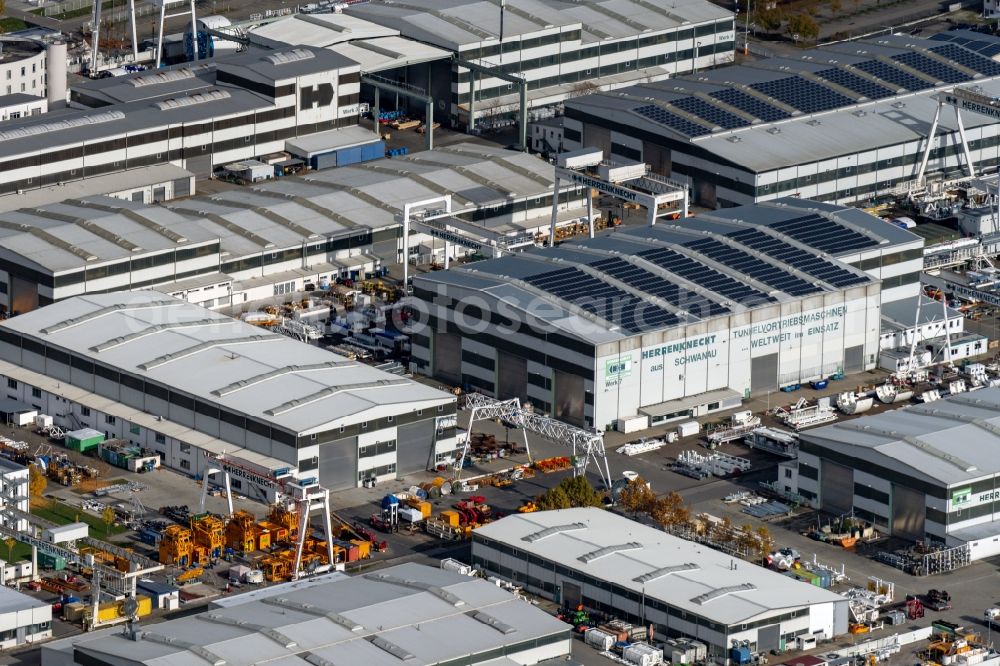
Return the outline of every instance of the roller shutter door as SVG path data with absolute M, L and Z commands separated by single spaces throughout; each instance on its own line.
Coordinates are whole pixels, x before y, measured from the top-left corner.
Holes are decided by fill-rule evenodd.
M 918 541 L 922 541 L 925 537 L 926 502 L 923 493 L 894 483 L 892 487 L 892 525 L 891 532 L 892 536 Z
M 864 368 L 864 363 L 863 346 L 859 345 L 845 349 L 845 361 L 844 368 L 846 373 L 862 372 Z
M 821 463 L 821 510 L 834 514 L 841 514 L 850 513 L 853 507 L 853 470 L 845 466 L 834 463 L 824 459 Z
M 555 418 L 570 424 L 584 427 L 584 381 L 582 377 L 558 371 L 554 371 L 554 386 L 555 402 L 553 411 Z
M 461 340 L 458 335 L 441 332 L 433 332 L 433 375 L 443 381 L 450 382 L 457 385 L 461 384 Z
M 397 446 L 396 450 L 397 462 L 397 474 L 407 474 L 428 469 L 433 461 L 434 419 L 429 419 L 397 427 Z
M 778 354 L 775 353 L 752 359 L 751 364 L 751 391 L 754 392 L 760 391 L 773 390 L 777 388 L 778 360 Z
M 324 443 L 319 446 L 319 482 L 331 490 L 338 490 L 357 487 L 357 471 L 358 467 L 357 448 L 357 441 L 355 437 L 351 437 L 331 442 Z
M 757 650 L 763 652 L 767 652 L 780 649 L 782 646 L 779 645 L 780 637 L 780 624 L 768 625 L 770 626 L 761 627 L 758 631 Z
M 497 397 L 501 399 L 518 398 L 523 402 L 527 400 L 527 359 L 506 352 L 499 351 L 499 361 L 497 365 L 498 387 Z

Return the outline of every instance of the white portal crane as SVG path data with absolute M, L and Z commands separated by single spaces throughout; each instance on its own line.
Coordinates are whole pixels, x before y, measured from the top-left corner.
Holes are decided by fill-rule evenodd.
M 938 103 L 928 135 L 927 140 L 916 178 L 916 183 L 919 188 L 925 186 L 925 174 L 930 154 L 935 140 L 942 109 L 946 105 L 954 107 L 956 122 L 969 175 L 972 179 L 976 177 L 975 166 L 971 154 L 961 112 L 963 110 L 989 117 L 995 121 L 1000 120 L 1000 100 L 983 94 L 977 90 L 961 87 L 956 87 L 951 90 L 942 93 L 937 96 Z
M 606 489 L 611 489 L 612 481 L 608 465 L 602 432 L 580 428 L 524 408 L 518 399 L 498 400 L 479 393 L 470 393 L 465 396 L 465 409 L 471 410 L 469 429 L 471 434 L 475 422 L 482 419 L 497 420 L 516 428 L 521 428 L 529 460 L 531 456 L 527 438 L 529 431 L 561 444 L 571 447 L 574 460 L 574 475 L 584 474 L 592 461 Z M 470 444 L 467 438 L 456 466 L 458 470 L 462 469 Z

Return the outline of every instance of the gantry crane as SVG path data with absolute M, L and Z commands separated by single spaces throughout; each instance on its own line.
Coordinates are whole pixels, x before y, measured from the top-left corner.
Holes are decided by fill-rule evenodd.
M 465 409 L 471 410 L 469 425 L 470 435 L 476 421 L 481 419 L 498 420 L 513 427 L 521 429 L 529 459 L 531 455 L 527 437 L 528 432 L 535 433 L 553 441 L 571 447 L 574 460 L 574 475 L 584 474 L 588 465 L 593 462 L 606 488 L 610 489 L 612 482 L 604 446 L 603 434 L 596 430 L 579 428 L 550 417 L 541 415 L 523 407 L 519 399 L 499 400 L 477 393 L 470 393 L 465 396 Z M 461 471 L 471 442 L 467 438 L 456 466 Z

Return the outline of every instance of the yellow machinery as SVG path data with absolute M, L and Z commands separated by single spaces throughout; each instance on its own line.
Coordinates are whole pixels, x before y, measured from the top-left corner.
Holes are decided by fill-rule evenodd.
M 179 566 L 183 567 L 187 566 L 192 562 L 193 546 L 194 546 L 191 531 L 181 525 L 170 525 L 163 532 L 159 547 L 159 560 L 162 564 Z
M 259 523 L 260 526 L 270 530 L 272 544 L 282 542 L 291 542 L 296 539 L 298 532 L 298 513 L 280 504 L 274 504 L 271 509 L 266 520 Z
M 224 544 L 225 525 L 219 517 L 209 514 L 191 517 L 191 529 L 195 545 L 206 550 L 209 559 L 217 559 L 221 557 Z
M 201 566 L 188 569 L 183 572 L 176 577 L 175 581 L 179 583 L 189 582 L 199 578 L 204 574 L 204 570 Z
M 263 558 L 260 562 L 260 567 L 266 580 L 270 582 L 276 582 L 285 580 L 290 577 L 293 562 L 283 557 L 271 556 Z
M 246 510 L 237 510 L 225 527 L 225 546 L 237 552 L 251 552 L 266 549 L 270 544 L 269 533 L 257 524 L 255 516 Z M 262 538 L 266 539 L 266 543 L 262 543 Z

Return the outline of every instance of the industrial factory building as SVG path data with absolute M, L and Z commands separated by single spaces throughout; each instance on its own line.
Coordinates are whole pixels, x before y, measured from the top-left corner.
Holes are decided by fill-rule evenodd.
M 209 176 L 216 166 L 285 150 L 285 139 L 358 124 L 359 64 L 328 50 L 290 47 L 282 51 L 242 53 L 215 61 L 92 81 L 73 87 L 70 102 L 73 110 L 6 121 L 0 131 L 4 160 L 0 164 L 0 194 L 10 194 L 153 164 L 174 163 L 200 176 Z
M 329 489 L 356 487 L 368 480 L 382 481 L 431 467 L 439 460 L 454 456 L 456 407 L 454 396 L 153 291 L 140 291 L 75 297 L 0 323 L 0 380 L 6 387 L 6 396 L 32 405 L 66 430 L 90 428 L 157 452 L 165 466 L 198 477 L 213 463 L 207 456 L 222 454 L 242 462 L 234 480 L 238 493 L 273 500 L 274 481 L 284 471 L 300 478 L 316 478 Z
M 991 59 L 1000 49 L 1000 38 L 954 30 L 925 39 L 909 35 L 892 35 L 810 49 L 797 56 L 771 58 L 743 65 L 566 100 L 565 150 L 594 145 L 621 159 L 645 161 L 658 173 L 691 185 L 694 201 L 708 207 L 725 207 L 792 196 L 839 203 L 861 202 L 910 187 L 917 176 L 940 93 L 960 85 L 990 97 L 1000 97 L 1000 64 Z M 961 176 L 967 165 L 953 108 L 947 107 L 942 113 L 926 171 L 930 181 Z M 994 170 L 1000 155 L 1000 127 L 994 118 L 965 111 L 962 115 L 972 161 L 978 170 Z
M 730 647 L 747 640 L 752 651 L 791 650 L 797 637 L 827 639 L 848 632 L 848 601 L 844 597 L 814 585 L 806 584 L 722 553 L 602 509 L 578 508 L 512 515 L 474 530 L 472 538 L 473 565 L 524 587 L 529 591 L 570 607 L 581 604 L 590 609 L 602 611 L 639 625 L 653 624 L 658 638 L 685 636 L 707 643 L 710 659 L 726 664 Z
M 572 641 L 571 628 L 544 611 L 486 581 L 410 562 L 357 576 L 331 574 L 227 597 L 214 604 L 208 611 L 142 628 L 133 638 L 118 629 L 95 632 L 47 644 L 42 649 L 42 666 L 112 663 L 124 666 L 200 663 L 248 664 L 270 661 L 292 664 L 366 664 L 378 666 L 401 663 L 474 666 L 530 665 L 569 657 Z
M 500 398 L 516 397 L 568 423 L 605 429 L 618 419 L 647 416 L 651 425 L 732 407 L 753 393 L 874 368 L 879 354 L 880 303 L 918 295 L 922 239 L 860 211 L 789 198 L 775 204 L 742 207 L 652 227 L 625 227 L 609 235 L 413 277 L 414 294 L 421 299 L 420 325 L 412 334 L 413 362 L 420 372 Z
M 156 205 L 101 196 L 52 201 L 46 189 L 17 196 L 23 204 L 6 210 L 0 197 L 0 309 L 19 312 L 81 294 L 154 287 L 209 308 L 228 307 L 300 291 L 342 278 L 361 279 L 381 266 L 402 262 L 401 219 L 405 204 L 450 194 L 452 198 L 453 222 L 466 231 L 466 246 L 481 246 L 512 236 L 520 237 L 547 226 L 552 205 L 553 167 L 537 157 L 493 147 L 462 143 L 442 149 L 273 180 Z M 117 178 L 121 187 L 171 176 L 167 169 L 177 172 L 173 177 L 189 186 L 192 174 L 172 165 L 155 165 L 133 182 L 136 170 L 97 178 Z M 563 187 L 560 198 L 563 217 L 583 214 L 583 192 Z M 416 233 L 411 238 L 411 254 L 429 256 L 444 251 L 444 242 Z M 470 250 L 451 244 L 452 254 Z M 442 221 L 441 232 L 450 228 Z
M 404 3 L 382 0 L 348 6 L 346 13 L 398 30 L 403 36 L 443 49 L 460 59 L 525 78 L 528 108 L 550 107 L 588 90 L 617 88 L 643 81 L 656 81 L 701 68 L 730 63 L 734 58 L 734 15 L 705 0 L 688 0 L 668 4 L 629 0 L 600 1 L 584 3 L 548 0 L 509 0 L 505 3 L 485 3 L 466 0 L 414 0 Z M 483 129 L 511 123 L 516 113 L 519 92 L 516 86 L 487 72 L 473 72 L 457 63 L 446 62 L 444 76 L 438 75 L 432 93 L 447 109 L 445 120 L 467 128 L 471 113 Z
M 46 602 L 14 590 L 4 585 L 0 585 L 0 649 L 7 650 L 47 640 L 52 637 L 52 605 Z
M 977 391 L 949 396 L 929 404 L 917 405 L 802 432 L 798 462 L 798 493 L 826 512 L 839 515 L 853 513 L 895 536 L 912 540 L 941 542 L 951 546 L 968 545 L 970 560 L 1000 555 L 1000 415 L 1000 388 L 985 388 Z

